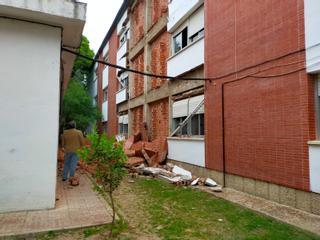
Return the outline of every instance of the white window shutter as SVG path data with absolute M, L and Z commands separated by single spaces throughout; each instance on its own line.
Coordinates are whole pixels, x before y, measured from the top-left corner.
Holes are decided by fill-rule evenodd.
M 203 101 L 204 97 L 204 95 L 200 95 L 195 97 L 190 98 L 189 103 L 189 114 L 191 114 L 199 104 Z M 198 110 L 196 114 L 203 114 L 204 112 L 204 106 L 203 104 L 199 110 Z
M 173 113 L 172 118 L 175 118 L 184 117 L 188 115 L 188 103 L 189 99 L 183 99 L 185 100 L 181 100 L 173 103 Z

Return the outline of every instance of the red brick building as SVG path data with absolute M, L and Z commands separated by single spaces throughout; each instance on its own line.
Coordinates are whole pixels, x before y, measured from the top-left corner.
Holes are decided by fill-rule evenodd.
M 320 8 L 320 4 L 315 0 L 256 1 L 252 0 L 237 1 L 183 0 L 137 0 L 124 2 L 97 55 L 111 63 L 145 72 L 176 77 L 174 80 L 154 78 L 108 68 L 107 75 L 103 66 L 97 67 L 98 101 L 104 115 L 104 126 L 109 136 L 118 134 L 126 136 L 141 130 L 146 123 L 150 140 L 168 141 L 168 159 L 191 170 L 196 174 L 211 176 L 223 185 L 320 215 L 320 147 L 319 143 L 320 129 L 319 99 L 320 93 L 319 83 L 320 61 L 320 36 L 316 34 L 320 21 L 317 12 Z M 183 127 L 178 126 L 189 119 Z

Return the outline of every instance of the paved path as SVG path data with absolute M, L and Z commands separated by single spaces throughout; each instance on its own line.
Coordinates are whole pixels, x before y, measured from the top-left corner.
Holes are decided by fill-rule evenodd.
M 51 210 L 31 211 L 27 211 L 11 213 L 0 214 L 0 238 L 4 236 L 23 235 L 33 233 L 37 233 L 57 230 L 72 229 L 100 225 L 110 223 L 112 219 L 111 214 L 111 209 L 107 204 L 105 200 L 92 190 L 92 184 L 89 178 L 84 174 L 80 174 L 80 185 L 76 187 L 69 186 L 66 182 L 62 182 L 60 177 L 58 177 L 57 184 L 57 195 L 56 208 Z
M 282 205 L 278 203 L 261 198 L 242 192 L 234 190 L 229 188 L 225 188 L 222 193 L 214 193 L 206 187 L 201 187 L 199 188 L 216 196 L 235 203 L 241 205 L 245 207 L 264 214 L 289 224 L 314 233 L 320 235 L 320 216 L 316 215 L 306 212 L 290 207 Z

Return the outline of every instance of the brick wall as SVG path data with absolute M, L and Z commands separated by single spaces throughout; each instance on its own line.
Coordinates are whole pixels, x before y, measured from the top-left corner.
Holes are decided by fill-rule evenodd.
M 156 23 L 159 19 L 161 17 L 167 13 L 168 9 L 168 1 L 166 0 L 152 0 L 152 25 Z
M 152 42 L 151 47 L 151 72 L 154 73 L 162 75 L 167 75 L 167 59 L 169 56 L 169 33 L 167 32 L 163 32 L 156 40 Z M 163 85 L 168 80 L 162 79 L 153 78 L 151 81 L 151 87 L 152 89 L 157 88 Z
M 116 97 L 116 93 L 118 89 L 118 82 L 117 78 L 116 69 L 110 67 L 109 69 L 109 73 L 108 94 L 108 135 L 111 136 L 118 134 L 118 119 L 117 114 Z M 112 35 L 109 41 L 109 62 L 115 64 L 116 64 L 116 57 L 118 45 L 118 38 L 116 30 L 115 30 Z
M 132 98 L 142 95 L 144 91 L 144 77 L 141 75 L 137 74 L 133 74 L 133 81 L 132 85 L 133 85 L 131 97 Z M 132 62 L 133 67 L 135 70 L 144 71 L 144 52 L 141 52 Z
M 167 98 L 156 102 L 152 103 L 149 105 L 150 117 L 150 128 L 151 140 L 159 139 L 164 140 L 165 140 L 168 135 L 169 117 L 169 102 Z
M 142 131 L 143 115 L 143 106 L 142 106 L 140 107 L 139 107 L 131 109 L 132 125 L 131 127 L 132 131 L 133 134 L 138 131 Z
M 223 167 L 223 150 L 222 109 L 224 109 L 225 143 L 225 160 L 226 172 L 308 191 L 309 187 L 309 169 L 307 140 L 315 139 L 313 85 L 313 81 L 304 70 L 282 77 L 263 79 L 252 77 L 224 85 L 224 105 L 222 101 L 222 82 L 226 82 L 257 71 L 281 64 L 305 60 L 304 41 L 303 0 L 265 1 L 224 1 L 205 1 L 205 29 L 206 33 L 205 46 L 205 77 L 212 77 L 237 71 L 238 73 L 212 83 L 206 82 L 205 104 L 206 138 L 206 166 L 211 169 L 222 171 Z M 274 75 L 299 69 L 304 64 L 296 64 L 263 72 L 259 75 Z M 298 53 L 289 54 L 298 50 L 302 51 Z M 280 60 L 268 61 L 280 57 Z
M 138 41 L 143 37 L 144 33 L 145 13 L 145 0 L 137 0 L 137 2 L 134 7 L 134 8 L 131 9 L 132 18 L 131 27 L 131 33 L 130 44 L 132 47 L 135 46 Z

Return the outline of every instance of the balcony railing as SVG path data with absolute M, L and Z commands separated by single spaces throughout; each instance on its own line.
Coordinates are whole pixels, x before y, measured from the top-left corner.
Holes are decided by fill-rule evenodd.
M 102 105 L 102 113 L 103 121 L 108 121 L 108 101 L 105 101 Z
M 106 67 L 103 71 L 103 78 L 102 85 L 102 89 L 104 89 L 108 86 L 109 74 L 109 67 Z
M 173 76 L 175 77 L 194 69 L 199 66 L 200 66 L 205 63 L 204 62 L 204 39 L 203 37 L 198 40 L 192 43 L 174 55 L 168 59 L 167 64 L 168 74 L 169 76 Z
M 121 90 L 117 92 L 116 97 L 116 104 L 119 104 L 129 99 L 128 98 L 127 90 L 128 89 L 125 88 L 121 89 Z
M 168 144 L 168 159 L 187 163 L 198 166 L 205 167 L 205 155 L 204 138 L 191 138 L 169 137 L 167 138 Z

